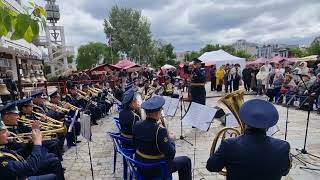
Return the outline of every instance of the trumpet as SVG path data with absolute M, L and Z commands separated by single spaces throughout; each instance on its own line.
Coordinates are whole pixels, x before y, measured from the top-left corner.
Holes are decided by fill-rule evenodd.
M 82 109 L 69 103 L 64 101 L 63 101 L 61 102 L 62 106 L 67 107 L 66 109 L 70 109 L 74 111 L 79 110 L 79 111 Z
M 88 95 L 87 94 L 87 93 L 78 89 L 77 90 L 78 94 L 80 94 L 84 96 Z
M 89 102 L 95 106 L 98 106 L 97 102 L 95 102 L 88 97 L 85 96 L 81 94 L 79 94 L 77 95 L 81 98 L 79 99 L 83 99 L 88 102 Z
M 32 125 L 35 121 L 36 120 L 31 120 L 27 118 L 22 118 L 20 117 L 17 121 L 24 124 L 25 126 L 32 127 Z M 41 129 L 45 130 L 49 130 L 54 128 L 55 127 L 51 125 L 53 124 L 42 122 L 41 123 Z
M 8 137 L 9 142 L 10 141 L 14 141 L 18 143 L 28 144 L 29 143 L 32 141 L 32 133 L 24 133 L 16 134 L 12 132 L 9 131 L 10 137 Z M 55 139 L 57 138 L 57 134 L 51 130 L 47 130 L 49 131 L 42 131 L 42 140 L 50 140 Z
M 93 87 L 92 89 L 99 93 L 102 93 L 103 91 L 104 90 L 96 87 Z
M 64 126 L 63 122 L 56 120 L 48 116 L 47 115 L 32 111 L 36 116 L 42 117 L 46 119 L 50 122 L 52 123 L 48 123 L 52 126 L 58 128 L 64 127 Z
M 98 92 L 97 92 L 94 90 L 89 88 L 88 92 L 89 92 L 92 96 L 97 97 L 99 96 Z
M 45 103 L 48 108 L 55 111 L 63 113 L 68 113 L 69 111 L 69 109 L 64 108 L 57 105 L 49 102 L 47 100 Z

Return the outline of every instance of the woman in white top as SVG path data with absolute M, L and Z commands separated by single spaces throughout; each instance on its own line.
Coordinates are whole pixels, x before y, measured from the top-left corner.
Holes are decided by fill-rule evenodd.
M 260 69 L 260 70 L 256 76 L 257 80 L 257 86 L 258 92 L 257 90 L 257 95 L 262 95 L 262 93 L 265 94 L 267 85 L 268 84 L 269 72 L 266 71 L 264 66 L 263 65 Z

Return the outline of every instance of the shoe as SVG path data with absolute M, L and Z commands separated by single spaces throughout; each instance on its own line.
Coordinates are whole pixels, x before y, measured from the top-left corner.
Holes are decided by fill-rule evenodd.
M 81 143 L 83 141 L 77 140 L 76 143 Z
M 93 122 L 92 125 L 98 125 L 98 123 L 97 122 Z

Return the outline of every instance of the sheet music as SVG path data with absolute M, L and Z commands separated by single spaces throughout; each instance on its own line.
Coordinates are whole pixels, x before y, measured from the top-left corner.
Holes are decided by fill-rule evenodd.
M 217 109 L 196 103 L 192 102 L 188 111 L 184 118 L 181 120 L 183 121 L 190 124 L 195 127 L 203 131 L 208 131 L 209 128 L 212 122 L 217 111 Z
M 234 115 L 232 113 L 230 116 L 229 114 L 226 118 L 226 127 L 239 127 L 239 125 Z M 278 132 L 279 131 L 280 131 L 279 127 L 276 125 L 268 129 L 269 130 L 265 133 L 269 136 L 272 136 Z M 228 132 L 227 134 L 229 134 Z
M 74 116 L 72 117 L 72 121 L 69 127 L 68 132 L 71 132 L 73 128 L 75 122 L 77 118 L 77 116 L 79 112 L 79 110 L 76 110 Z
M 177 110 L 179 103 L 179 98 L 171 98 L 171 99 L 168 109 L 167 113 L 164 114 L 167 116 L 171 116 L 171 117 L 175 116 L 175 114 Z
M 167 96 L 162 96 L 165 100 L 165 104 L 163 106 L 163 111 L 166 116 L 168 112 L 168 111 L 171 101 L 172 98 Z
M 90 116 L 86 114 L 82 114 L 80 117 L 81 131 L 81 135 L 86 139 L 89 141 L 91 140 L 91 131 Z

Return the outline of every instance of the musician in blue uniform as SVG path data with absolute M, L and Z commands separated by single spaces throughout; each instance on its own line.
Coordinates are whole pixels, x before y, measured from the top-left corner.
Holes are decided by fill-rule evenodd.
M 95 109 L 95 106 L 92 104 L 87 104 L 90 102 L 88 102 L 80 96 L 78 95 L 77 90 L 75 84 L 68 88 L 70 88 L 68 92 L 69 92 L 66 97 L 66 101 L 73 105 L 81 108 L 84 109 L 85 113 L 91 114 L 90 115 L 90 120 L 92 125 L 98 125 L 97 120 L 99 119 L 99 115 Z
M 21 118 L 27 119 L 30 120 L 34 120 L 38 121 L 40 119 L 34 115 L 32 111 L 33 107 L 32 98 L 26 98 L 28 99 L 23 99 L 16 102 L 16 104 L 20 110 L 20 114 Z M 50 140 L 44 140 L 43 145 L 46 149 L 47 147 L 48 152 L 55 154 L 61 161 L 63 160 L 62 155 L 63 155 L 62 150 L 63 147 L 61 145 L 62 142 L 59 141 L 59 139 L 52 139 Z M 4 118 L 3 119 L 4 123 L 12 128 L 8 130 L 16 134 L 23 133 L 30 133 L 32 129 L 29 127 L 23 124 L 24 123 L 17 122 L 18 117 L 16 120 L 12 122 L 8 121 Z
M 205 105 L 206 103 L 206 95 L 205 84 L 206 80 L 205 75 L 205 70 L 201 68 L 201 63 L 202 61 L 196 58 L 194 59 L 193 60 L 193 64 L 194 68 L 192 72 L 190 88 L 191 98 L 192 102 L 193 102 Z
M 33 104 L 33 111 L 43 114 L 44 114 L 56 120 L 58 120 L 63 121 L 65 114 L 61 112 L 58 112 L 52 109 L 47 108 L 45 103 L 46 101 L 47 96 L 42 92 L 38 92 L 30 96 L 34 99 L 32 100 Z
M 109 94 L 108 89 L 104 89 L 103 84 L 103 82 L 98 82 L 100 83 L 96 83 L 95 87 L 101 90 L 102 92 L 99 93 L 98 102 L 104 105 L 105 107 L 106 115 L 108 115 L 110 110 L 113 105 L 113 100 L 109 98 L 108 94 L 108 92 Z
M 266 101 L 258 99 L 250 100 L 243 104 L 240 110 L 240 118 L 245 124 L 245 131 L 243 135 L 236 138 L 230 138 L 222 141 L 220 146 L 216 152 L 207 160 L 207 169 L 212 172 L 219 172 L 225 167 L 227 171 L 227 180 L 280 180 L 282 176 L 287 175 L 291 167 L 290 146 L 288 142 L 268 136 L 266 134 L 267 129 L 272 127 L 277 124 L 279 117 L 277 109 L 270 103 Z
M 119 114 L 119 118 L 121 129 L 121 135 L 127 138 L 132 138 L 132 128 L 134 127 L 135 123 L 141 119 L 140 114 L 140 106 L 136 98 L 136 92 L 133 90 L 135 89 L 130 89 L 124 93 L 124 95 L 122 103 L 124 108 Z
M 136 154 L 135 158 L 140 161 L 147 163 L 155 162 L 159 161 L 164 160 L 168 161 L 168 164 L 170 173 L 178 171 L 179 177 L 180 180 L 191 180 L 191 160 L 185 156 L 175 157 L 176 150 L 175 149 L 175 136 L 173 133 L 169 133 L 166 128 L 160 126 L 159 122 L 161 115 L 162 106 L 164 105 L 165 101 L 163 97 L 159 96 L 155 96 L 142 103 L 141 108 L 145 109 L 146 115 L 146 120 L 137 122 L 133 129 L 133 140 L 136 147 Z M 146 177 L 149 178 L 159 177 L 161 170 L 157 168 L 146 168 L 138 170 Z
M 99 118 L 103 118 L 106 114 L 106 107 L 105 105 L 100 103 L 98 99 L 99 95 L 100 94 L 94 94 L 89 91 L 90 86 L 88 85 L 90 84 L 83 84 L 82 89 L 83 92 L 87 93 L 87 94 L 91 99 L 93 101 L 97 103 L 97 105 L 98 106 L 94 107 L 94 111 L 96 111 L 93 113 L 97 113 L 99 114 Z
M 41 177 L 45 179 L 49 177 L 57 177 L 53 179 L 63 180 L 64 178 L 62 166 L 60 161 L 54 154 L 48 153 L 46 149 L 42 147 L 42 140 L 39 123 L 34 123 L 32 126 L 32 139 L 34 145 L 30 144 L 26 146 L 31 146 L 29 154 L 19 154 L 23 151 L 20 149 L 12 149 L 12 142 L 8 143 L 8 132 L 7 127 L 3 127 L 3 123 L 16 124 L 19 116 L 18 113 L 19 113 L 14 103 L 10 103 L 0 109 L 1 116 L 5 122 L 0 121 L 1 132 L 0 133 L 0 145 L 2 145 L 0 148 L 0 159 L 1 163 L 0 168 L 0 179 L 23 179 L 29 176 L 34 176 L 46 174 L 50 173 L 54 173 L 56 175 L 44 176 Z M 33 177 L 28 179 L 38 178 L 37 177 Z M 27 149 L 23 152 L 26 153 Z M 23 159 L 26 158 L 26 160 Z
M 73 118 L 76 118 L 74 125 L 71 132 L 67 132 L 66 138 L 67 140 L 67 145 L 68 147 L 75 146 L 77 142 L 76 137 L 80 135 L 81 126 L 79 121 L 76 119 L 80 118 L 80 113 L 79 111 L 77 115 L 75 115 L 76 111 L 70 109 L 68 113 L 66 114 L 65 119 L 65 123 L 67 127 L 68 130 Z M 50 104 L 51 103 L 64 108 L 61 102 L 61 98 L 59 93 L 57 91 L 53 91 L 50 95 L 49 93 L 50 100 Z

